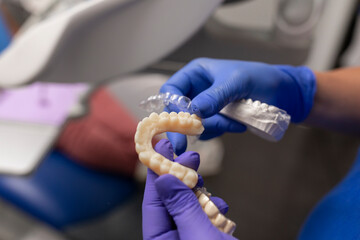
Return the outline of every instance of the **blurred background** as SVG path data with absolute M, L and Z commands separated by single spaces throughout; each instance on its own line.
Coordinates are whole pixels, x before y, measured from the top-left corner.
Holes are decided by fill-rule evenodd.
M 324 71 L 339 67 L 360 65 L 360 35 L 359 0 L 235 0 L 222 2 L 218 0 L 207 1 L 121 0 L 0 0 L 0 239 L 48 239 L 88 239 L 141 239 L 141 208 L 146 170 L 139 162 L 134 147 L 133 139 L 137 122 L 149 114 L 138 107 L 140 101 L 158 92 L 160 86 L 174 73 L 194 58 L 205 57 L 259 61 L 276 64 L 306 65 L 317 71 Z M 250 133 L 225 135 L 213 140 L 195 143 L 191 148 L 201 154 L 200 172 L 209 191 L 223 198 L 230 206 L 228 217 L 237 223 L 235 236 L 241 239 L 295 239 L 311 210 L 321 198 L 343 178 L 353 162 L 359 142 L 356 137 L 300 125 L 291 125 L 283 139 L 277 143 L 268 142 Z

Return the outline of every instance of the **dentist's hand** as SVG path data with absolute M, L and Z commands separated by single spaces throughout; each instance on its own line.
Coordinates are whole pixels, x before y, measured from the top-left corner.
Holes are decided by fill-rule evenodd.
M 193 191 L 175 177 L 169 174 L 158 177 L 153 171 L 148 170 L 148 172 L 142 208 L 143 212 L 143 237 L 145 240 L 150 239 L 167 239 L 171 240 L 176 239 L 182 239 L 186 240 L 197 239 L 235 239 L 235 238 L 218 230 L 217 228 L 213 226 L 206 214 L 203 211 Z M 197 170 L 200 162 L 199 155 L 194 152 L 186 152 L 174 160 L 174 161 L 191 168 Z M 167 158 L 173 161 L 173 151 L 170 141 L 162 139 L 156 146 L 155 150 Z M 212 200 L 223 214 L 227 213 L 228 206 L 221 198 L 211 197 Z M 202 186 L 203 182 L 200 176 L 198 186 Z
M 245 98 L 250 98 L 276 106 L 288 112 L 291 116 L 293 122 L 297 123 L 303 121 L 307 116 L 312 108 L 316 85 L 315 77 L 312 71 L 306 67 L 296 67 L 281 65 L 272 65 L 254 62 L 248 62 L 233 60 L 221 60 L 201 58 L 192 61 L 170 78 L 162 87 L 160 91 L 175 94 L 189 96 L 192 100 L 192 111 L 204 119 L 203 122 L 205 130 L 200 139 L 209 139 L 220 135 L 226 132 L 241 132 L 246 130 L 245 126 L 226 117 L 217 113 L 226 105 L 231 102 Z M 186 148 L 186 136 L 171 132 L 168 136 L 174 147 L 177 154 L 184 152 Z

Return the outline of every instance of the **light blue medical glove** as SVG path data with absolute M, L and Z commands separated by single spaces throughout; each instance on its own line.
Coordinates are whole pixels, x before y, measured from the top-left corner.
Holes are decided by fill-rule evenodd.
M 280 65 L 272 65 L 255 62 L 248 62 L 233 60 L 219 60 L 213 59 L 201 58 L 192 61 L 172 76 L 161 88 L 160 92 L 168 92 L 175 94 L 184 95 L 192 99 L 192 111 L 204 119 L 203 123 L 205 130 L 200 139 L 204 140 L 218 136 L 226 132 L 241 132 L 245 130 L 245 126 L 218 113 L 224 106 L 233 101 L 250 98 L 276 106 L 288 112 L 291 116 L 293 122 L 298 123 L 304 120 L 308 115 L 312 107 L 316 86 L 316 81 L 313 72 L 308 68 L 303 66 L 299 67 Z M 186 137 L 176 133 L 171 133 L 167 135 L 174 146 L 176 154 L 184 152 L 186 148 Z
M 230 240 L 235 238 L 218 230 L 217 228 L 213 226 L 209 219 L 202 209 L 195 195 L 192 190 L 174 176 L 168 174 L 159 177 L 153 171 L 148 170 L 143 203 L 142 207 L 143 239 L 173 240 L 181 239 L 185 240 L 200 239 L 216 240 L 219 239 Z M 199 154 L 192 152 L 187 152 L 178 157 L 174 161 L 191 168 L 197 171 L 200 161 Z M 156 145 L 155 150 L 167 158 L 173 161 L 173 148 L 168 140 L 162 140 Z M 225 214 L 228 210 L 228 206 L 221 198 L 211 197 L 211 199 L 219 209 L 221 213 Z M 200 177 L 197 186 L 203 186 L 202 178 Z

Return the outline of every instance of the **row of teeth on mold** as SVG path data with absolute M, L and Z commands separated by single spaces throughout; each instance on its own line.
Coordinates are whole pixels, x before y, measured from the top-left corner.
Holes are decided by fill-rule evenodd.
M 188 135 L 198 135 L 202 133 L 204 129 L 200 118 L 193 114 L 181 112 L 177 113 L 174 112 L 170 113 L 164 112 L 159 115 L 155 113 L 150 114 L 150 116 L 143 119 L 138 125 L 135 137 L 136 150 L 139 155 L 140 161 L 159 175 L 167 174 L 171 174 L 179 179 L 190 188 L 194 188 L 197 184 L 198 178 L 197 172 L 192 169 L 171 161 L 155 151 L 152 147 L 152 138 L 157 134 L 168 131 L 173 132 L 177 132 Z M 200 204 L 212 223 L 221 231 L 232 234 L 236 227 L 235 223 L 228 219 L 223 215 L 219 211 L 215 204 L 211 201 L 204 188 L 194 190 Z
M 253 100 L 249 98 L 250 99 L 243 99 L 239 102 L 242 104 L 244 104 L 249 105 L 253 107 L 261 110 L 266 112 L 277 113 L 281 111 L 283 111 L 274 106 L 266 104 L 267 103 L 262 103 L 259 101 L 258 100 L 254 101 Z
M 195 194 L 203 210 L 207 215 L 214 226 L 218 228 L 221 231 L 228 234 L 232 234 L 235 231 L 236 225 L 234 222 L 228 219 L 222 214 L 220 212 L 216 205 L 210 200 L 210 194 L 206 193 L 204 193 L 202 188 L 200 188 L 195 190 Z
M 140 161 L 159 175 L 168 174 L 172 174 L 182 181 L 189 187 L 192 188 L 196 185 L 198 176 L 196 172 L 177 163 L 171 161 L 167 159 L 153 150 L 151 140 L 156 135 L 166 131 L 177 132 L 188 135 L 198 135 L 202 133 L 204 129 L 200 119 L 196 115 L 182 112 L 178 113 L 173 112 L 171 113 L 164 112 L 159 115 L 153 112 L 150 116 L 145 118 L 138 124 L 137 131 L 135 135 L 135 140 L 136 150 L 139 155 Z

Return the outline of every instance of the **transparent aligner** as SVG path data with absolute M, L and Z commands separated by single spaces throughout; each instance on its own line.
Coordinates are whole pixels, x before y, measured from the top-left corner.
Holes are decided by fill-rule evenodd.
M 145 110 L 149 112 L 151 112 L 159 110 L 167 106 L 171 109 L 169 110 L 178 111 L 191 112 L 191 101 L 188 97 L 175 94 L 172 94 L 168 92 L 166 93 L 162 93 L 148 97 L 146 100 L 141 101 L 139 106 Z
M 145 100 L 141 101 L 139 105 L 140 107 L 148 112 L 151 112 L 159 110 L 165 107 L 166 106 L 164 102 L 165 97 L 164 94 L 157 94 L 159 95 L 154 95 L 149 97 Z

